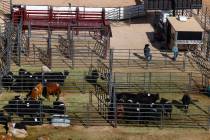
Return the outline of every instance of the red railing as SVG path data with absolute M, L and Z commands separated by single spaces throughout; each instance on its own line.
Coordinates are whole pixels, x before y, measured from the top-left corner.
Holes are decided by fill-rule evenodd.
M 16 25 L 22 21 L 23 29 L 27 29 L 29 24 L 30 24 L 31 28 L 39 28 L 41 29 L 51 27 L 51 29 L 67 29 L 69 25 L 70 26 L 76 26 L 95 27 L 99 27 L 109 25 L 109 23 L 105 18 L 105 9 L 100 12 L 93 12 L 89 11 L 83 12 L 85 11 L 79 11 L 79 7 L 78 9 L 77 7 L 75 11 L 63 11 L 53 10 L 53 7 L 49 8 L 49 10 L 26 10 L 25 8 L 21 7 L 13 10 L 12 16 L 13 22 Z

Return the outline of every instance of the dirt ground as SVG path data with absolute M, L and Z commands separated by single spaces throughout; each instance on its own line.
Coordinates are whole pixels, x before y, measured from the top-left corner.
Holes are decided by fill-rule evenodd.
M 114 7 L 125 6 L 134 5 L 136 4 L 135 0 L 13 0 L 13 3 L 16 4 L 21 4 L 38 5 L 49 5 L 64 6 L 68 6 L 68 3 L 71 3 L 71 6 L 78 6 L 95 7 Z
M 24 140 L 34 140 L 39 136 L 45 135 L 50 137 L 50 140 L 103 140 L 170 140 L 209 140 L 210 138 L 210 132 L 205 130 L 185 129 L 171 129 L 149 128 L 121 127 L 115 128 L 107 126 L 103 127 L 98 126 L 96 127 L 85 128 L 81 126 L 72 126 L 68 128 L 55 128 L 51 126 L 45 126 L 45 128 L 49 131 L 44 131 L 38 127 L 32 127 L 28 129 L 29 131 L 29 136 Z
M 203 0 L 203 3 L 206 7 L 207 5 L 209 16 L 210 14 L 210 1 L 208 0 Z
M 210 1 L 208 0 L 203 0 L 203 3 L 206 5 L 210 6 Z
M 146 17 L 143 17 L 138 19 L 132 20 L 131 20 L 130 24 L 128 20 L 127 24 L 120 23 L 115 26 L 113 23 L 112 28 L 113 37 L 111 39 L 111 48 L 120 49 L 143 49 L 145 44 L 146 43 L 150 43 L 149 36 L 154 30 L 151 24 Z

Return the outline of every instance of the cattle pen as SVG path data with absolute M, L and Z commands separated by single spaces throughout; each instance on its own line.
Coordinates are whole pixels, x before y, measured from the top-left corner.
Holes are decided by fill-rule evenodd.
M 173 55 L 171 51 L 162 47 L 150 37 L 150 32 L 145 33 L 155 47 L 152 50 L 152 62 L 146 61 L 143 54 L 143 47 L 142 43 L 140 49 L 111 48 L 111 39 L 113 34 L 111 21 L 106 18 L 107 14 L 104 8 L 92 9 L 76 7 L 65 7 L 41 6 L 13 5 L 12 9 L 11 17 L 4 16 L 4 22 L 1 26 L 0 43 L 1 54 L 0 87 L 1 96 L 0 110 L 2 114 L 5 110 L 10 114 L 11 118 L 14 122 L 24 122 L 29 125 L 35 125 L 48 124 L 52 123 L 53 115 L 58 114 L 63 117 L 68 116 L 72 125 L 97 126 L 137 126 L 141 127 L 152 126 L 163 128 L 172 127 L 202 128 L 206 129 L 210 129 L 210 107 L 208 103 L 209 100 L 205 93 L 207 93 L 206 88 L 209 84 L 208 78 L 207 74 L 208 70 L 204 72 L 200 69 L 209 69 L 200 65 L 193 57 L 196 54 L 190 54 L 189 50 L 180 52 L 177 61 L 173 61 Z M 44 85 L 44 80 L 55 81 L 62 80 L 61 89 L 62 107 L 56 104 L 54 97 L 50 97 L 52 101 L 30 101 L 24 99 L 30 90 L 34 88 L 34 78 Z M 141 103 L 135 104 L 118 102 L 118 96 L 122 93 L 137 95 L 140 93 L 146 93 L 149 95 L 157 94 L 161 97 L 155 102 L 158 106 L 154 107 L 153 104 Z M 187 111 L 181 101 L 182 96 L 187 93 L 193 98 Z M 171 108 L 171 117 L 165 114 L 166 108 L 160 102 L 160 98 L 165 98 L 170 102 Z M 40 68 L 44 65 L 52 70 L 52 72 L 43 74 Z M 24 74 L 20 75 L 20 69 L 24 69 L 29 75 Z M 33 75 L 39 73 L 37 77 Z M 5 120 L 0 120 L 3 124 Z M 69 74 L 65 75 L 66 70 Z M 12 82 L 7 80 L 11 78 Z M 7 74 L 12 71 L 11 75 Z

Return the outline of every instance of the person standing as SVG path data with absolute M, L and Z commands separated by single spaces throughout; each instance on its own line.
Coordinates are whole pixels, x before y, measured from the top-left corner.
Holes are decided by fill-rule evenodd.
M 176 45 L 172 48 L 173 56 L 174 54 L 173 59 L 175 62 L 178 56 L 179 51 L 177 46 Z
M 146 60 L 150 62 L 152 58 L 151 52 L 150 51 L 149 44 L 145 44 L 144 51 L 144 55 Z

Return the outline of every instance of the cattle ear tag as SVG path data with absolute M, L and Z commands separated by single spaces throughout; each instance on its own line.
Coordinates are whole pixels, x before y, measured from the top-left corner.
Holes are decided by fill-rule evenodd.
M 37 119 L 37 118 L 34 118 L 35 122 L 39 121 Z
M 137 108 L 137 111 L 140 111 L 140 108 Z
M 31 78 L 32 78 L 32 75 L 28 76 Z

